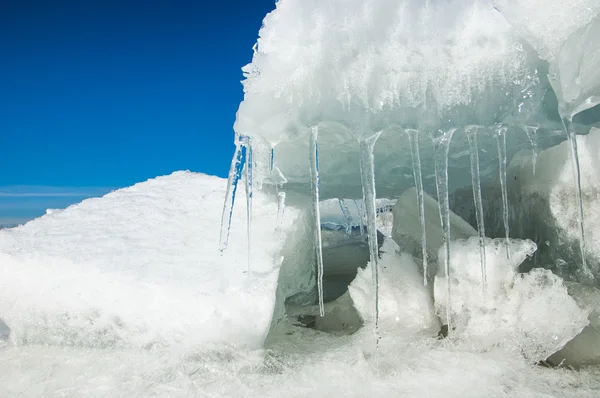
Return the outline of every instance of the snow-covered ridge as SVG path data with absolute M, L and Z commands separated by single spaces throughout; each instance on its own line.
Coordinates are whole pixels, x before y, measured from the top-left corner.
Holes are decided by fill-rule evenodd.
M 221 255 L 218 249 L 218 227 L 226 183 L 220 178 L 187 172 L 177 172 L 110 193 L 101 198 L 89 199 L 59 212 L 51 213 L 17 228 L 0 231 L 0 316 L 11 329 L 11 338 L 16 344 L 31 343 L 94 346 L 145 347 L 155 345 L 194 345 L 220 342 L 251 347 L 260 347 L 270 326 L 275 303 L 282 245 L 287 239 L 290 225 L 300 223 L 298 210 L 290 207 L 279 231 L 275 234 L 276 203 L 264 195 L 256 194 L 255 216 L 263 221 L 254 227 L 254 247 L 251 260 L 253 275 L 247 276 L 247 245 L 243 228 L 232 229 L 230 249 Z M 244 223 L 244 204 L 234 211 L 235 223 Z M 295 272 L 296 289 L 310 278 L 310 272 L 304 276 Z M 294 294 L 292 285 L 284 294 Z

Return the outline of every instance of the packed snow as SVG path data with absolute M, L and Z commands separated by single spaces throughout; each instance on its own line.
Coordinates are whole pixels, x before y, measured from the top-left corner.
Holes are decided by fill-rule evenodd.
M 141 348 L 155 346 L 194 346 L 211 343 L 225 343 L 260 348 L 271 324 L 279 273 L 284 242 L 291 245 L 302 236 L 295 227 L 295 237 L 288 237 L 291 226 L 302 225 L 301 212 L 289 207 L 282 228 L 275 233 L 276 204 L 263 195 L 256 195 L 256 217 L 264 220 L 254 228 L 258 238 L 252 256 L 253 273 L 249 276 L 246 269 L 247 247 L 244 233 L 239 228 L 231 231 L 232 248 L 220 255 L 214 230 L 218 226 L 225 185 L 221 178 L 182 172 L 151 180 L 44 216 L 20 227 L 0 231 L 0 316 L 11 328 L 11 340 L 17 344 L 48 344 L 69 346 Z M 294 276 L 283 294 L 298 293 L 314 279 L 309 264 L 293 264 Z M 235 210 L 236 222 L 243 223 L 243 206 Z

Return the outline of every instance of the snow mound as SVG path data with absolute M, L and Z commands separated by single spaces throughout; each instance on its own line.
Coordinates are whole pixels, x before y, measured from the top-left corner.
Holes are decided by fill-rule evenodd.
M 591 21 L 596 15 L 600 14 L 600 4 L 595 0 L 572 0 L 568 1 L 558 0 L 493 0 L 494 5 L 518 31 L 537 51 L 542 59 L 553 61 L 557 56 L 561 48 L 570 36 L 577 30 Z
M 536 251 L 536 245 L 531 241 L 510 240 L 510 259 L 507 259 L 506 242 L 502 239 L 485 239 L 486 249 L 487 281 L 486 290 L 482 291 L 479 246 L 479 238 L 473 237 L 466 240 L 451 241 L 451 297 L 450 304 L 452 333 L 462 344 L 471 349 L 485 351 L 497 349 L 520 355 L 531 361 L 543 360 L 561 348 L 587 325 L 589 310 L 581 310 L 568 292 L 561 279 L 547 270 L 536 268 L 525 274 L 517 273 L 518 266 Z M 441 267 L 434 284 L 435 306 L 446 325 L 445 310 L 448 302 L 446 292 L 446 278 Z M 439 259 L 441 264 L 445 256 L 444 250 L 440 248 Z
M 260 347 L 269 329 L 275 305 L 282 249 L 295 223 L 302 223 L 300 210 L 288 207 L 280 230 L 275 234 L 277 204 L 261 193 L 255 195 L 251 277 L 247 273 L 247 240 L 244 228 L 232 229 L 229 249 L 222 254 L 218 250 L 218 234 L 215 229 L 219 224 L 226 183 L 224 179 L 186 172 L 178 172 L 113 192 L 101 198 L 90 199 L 59 212 L 51 213 L 17 228 L 0 232 L 0 316 L 11 329 L 11 340 L 16 344 L 36 343 L 96 347 L 143 347 L 181 345 L 198 345 L 223 342 L 239 346 Z M 294 279 L 283 286 L 283 295 L 297 293 L 314 281 L 311 263 L 293 264 L 297 270 Z M 245 225 L 245 206 L 237 205 L 233 217 L 237 225 Z

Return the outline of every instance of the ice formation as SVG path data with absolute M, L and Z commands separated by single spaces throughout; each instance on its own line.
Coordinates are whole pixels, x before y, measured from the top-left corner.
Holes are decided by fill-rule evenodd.
M 485 225 L 481 186 L 482 181 L 500 180 L 506 255 L 510 258 L 510 211 L 506 165 L 518 150 L 531 148 L 535 153 L 555 143 L 553 133 L 563 126 L 571 148 L 579 237 L 581 269 L 587 274 L 594 274 L 587 262 L 584 216 L 576 133 L 589 127 L 574 124 L 574 116 L 598 104 L 600 85 L 597 64 L 600 42 L 595 34 L 600 27 L 600 7 L 594 0 L 578 0 L 572 6 L 558 0 L 543 3 L 539 0 L 389 1 L 377 0 L 320 2 L 287 0 L 276 3 L 276 9 L 265 17 L 251 63 L 244 67 L 244 99 L 238 110 L 234 128 L 238 136 L 247 136 L 270 150 L 257 157 L 257 163 L 268 163 L 273 149 L 278 155 L 277 169 L 285 178 L 287 191 L 305 192 L 308 184 L 318 188 L 317 199 L 362 197 L 364 201 L 366 222 L 359 223 L 371 235 L 376 227 L 375 195 L 394 198 L 415 184 L 420 220 L 423 278 L 427 284 L 428 263 L 423 192 L 436 194 L 444 247 L 445 274 L 451 273 L 451 228 L 449 195 L 461 186 L 472 185 L 480 245 L 481 285 L 486 286 Z M 461 164 L 462 151 L 470 145 L 471 173 L 466 173 L 464 165 L 451 165 L 454 158 Z M 378 257 L 376 247 L 372 246 L 371 257 L 375 295 L 377 291 Z M 318 274 L 322 276 L 321 245 L 318 231 L 316 235 Z M 316 178 L 314 152 L 318 144 L 321 160 Z M 451 295 L 451 284 L 447 278 L 447 295 Z M 268 183 L 270 174 L 258 176 Z M 558 103 L 552 106 L 552 92 Z M 319 298 L 324 295 L 319 282 Z
M 24 226 L 0 232 L 0 369 L 0 389 L 10 384 L 9 395 L 86 395 L 91 390 L 106 395 L 105 375 L 115 382 L 114 395 L 175 395 L 278 396 L 293 390 L 299 395 L 422 396 L 469 396 L 484 384 L 488 396 L 596 396 L 598 371 L 544 373 L 530 364 L 547 359 L 579 366 L 600 363 L 600 352 L 586 348 L 598 344 L 600 260 L 597 201 L 599 188 L 597 112 L 600 101 L 600 3 L 596 0 L 329 0 L 280 0 L 264 21 L 251 63 L 244 67 L 244 98 L 235 118 L 235 149 L 227 181 L 186 172 L 159 178 L 47 215 Z M 326 289 L 327 272 L 353 275 L 339 296 Z M 375 371 L 364 347 L 373 339 L 364 326 L 374 326 L 380 348 Z M 220 220 L 219 252 L 211 243 Z M 81 375 L 79 387 L 69 385 L 74 373 Z M 15 372 L 34 374 L 30 378 L 14 377 Z

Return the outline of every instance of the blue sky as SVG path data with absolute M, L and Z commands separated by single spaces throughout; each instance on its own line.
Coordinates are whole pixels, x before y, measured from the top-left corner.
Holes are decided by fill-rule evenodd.
M 47 207 L 62 207 L 86 197 L 101 194 L 112 188 L 122 187 L 177 170 L 185 169 L 223 176 L 227 173 L 233 149 L 233 124 L 237 108 L 243 97 L 241 67 L 251 61 L 252 49 L 264 16 L 275 7 L 275 0 L 231 1 L 221 2 L 170 0 L 3 0 L 0 9 L 0 224 L 30 218 L 44 213 Z

